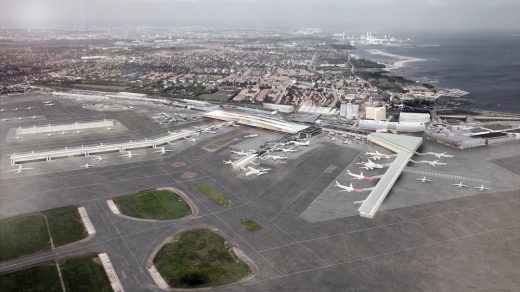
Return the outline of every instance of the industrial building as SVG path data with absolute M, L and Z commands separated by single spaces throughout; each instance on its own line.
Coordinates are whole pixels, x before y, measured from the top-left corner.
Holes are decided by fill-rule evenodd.
M 384 107 L 379 107 L 367 106 L 365 109 L 365 118 L 367 119 L 379 121 L 387 119 L 386 118 L 386 108 Z

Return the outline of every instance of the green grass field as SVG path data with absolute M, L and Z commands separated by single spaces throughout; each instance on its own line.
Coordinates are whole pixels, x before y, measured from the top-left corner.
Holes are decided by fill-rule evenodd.
M 229 100 L 230 98 L 230 94 L 232 93 L 225 91 L 217 91 L 217 92 L 209 94 L 202 94 L 198 96 L 197 95 L 197 99 L 209 101 L 225 102 Z
M 260 225 L 251 219 L 247 218 L 242 218 L 240 221 L 241 225 L 248 231 L 256 231 L 261 229 L 262 228 L 261 225 Z
M 159 272 L 170 286 L 174 288 L 192 288 L 216 286 L 235 282 L 251 273 L 249 266 L 238 258 L 231 249 L 231 245 L 222 237 L 208 229 L 203 228 L 185 231 L 161 248 L 154 259 L 154 264 Z
M 27 254 L 43 250 L 47 250 L 51 248 L 50 239 L 47 229 L 45 218 L 40 214 L 27 214 L 29 215 L 24 215 L 0 220 L 0 260 L 2 261 L 7 259 L 14 258 Z
M 84 227 L 78 211 L 76 207 L 66 207 L 64 208 L 60 208 L 48 210 L 43 212 L 48 221 L 54 245 L 59 246 L 71 243 L 87 237 L 88 233 Z
M 57 247 L 83 239 L 88 235 L 82 223 L 76 207 L 65 207 L 45 211 L 17 216 L 0 220 L 0 260 L 5 260 L 40 251 L 51 249 L 50 239 L 52 236 L 54 246 Z M 49 226 L 47 229 L 47 225 L 46 218 Z M 51 231 L 49 235 L 48 229 Z
M 127 88 L 124 86 L 114 85 L 94 84 L 83 84 L 79 83 L 77 84 L 73 84 L 72 87 L 90 90 L 110 91 L 123 91 Z
M 108 278 L 98 257 L 89 257 L 71 258 L 59 262 L 66 290 L 78 292 L 84 291 L 86 292 L 91 291 L 102 292 L 107 291 L 112 291 L 112 289 Z
M 59 262 L 60 270 L 62 274 L 64 284 L 67 291 L 81 292 L 94 291 L 99 292 L 112 291 L 109 280 L 97 256 L 85 256 L 87 257 L 70 258 Z M 62 291 L 62 289 L 56 264 L 53 262 L 39 266 L 15 272 L 0 276 L 0 291 L 14 291 L 35 292 L 39 291 L 46 292 Z
M 133 217 L 145 219 L 168 220 L 172 220 L 181 218 L 191 214 L 192 212 L 188 204 L 180 197 L 173 192 L 165 190 L 153 190 L 117 197 L 113 199 L 122 214 Z
M 50 263 L 43 265 L 23 270 L 0 276 L 0 291 L 10 291 L 53 292 L 61 292 L 62 290 L 57 270 L 55 263 Z
M 214 202 L 224 207 L 229 207 L 231 204 L 230 200 L 228 199 L 216 190 L 210 186 L 204 183 L 195 183 L 194 185 L 197 190 L 203 194 L 208 198 Z

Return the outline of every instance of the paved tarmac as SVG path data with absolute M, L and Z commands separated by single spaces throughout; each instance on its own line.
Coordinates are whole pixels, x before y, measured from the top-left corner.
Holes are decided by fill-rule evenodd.
M 159 291 L 146 269 L 152 253 L 170 236 L 186 228 L 212 225 L 229 236 L 258 265 L 258 274 L 251 280 L 216 290 L 235 291 L 517 291 L 520 284 L 520 193 L 518 164 L 508 162 L 519 156 L 518 147 L 507 145 L 458 151 L 427 141 L 421 151 L 454 152 L 455 156 L 439 171 L 488 179 L 493 182 L 491 190 L 458 197 L 445 181 L 425 186 L 406 173 L 400 180 L 373 220 L 350 215 L 329 220 L 310 222 L 300 216 L 332 182 L 341 175 L 352 164 L 362 149 L 350 148 L 318 138 L 311 138 L 311 147 L 290 157 L 285 163 L 277 163 L 268 174 L 244 180 L 240 173 L 220 162 L 230 158 L 229 148 L 254 147 L 254 140 L 245 141 L 244 135 L 255 133 L 276 137 L 276 134 L 246 127 L 229 127 L 192 144 L 185 141 L 170 146 L 178 151 L 160 155 L 149 149 L 138 150 L 144 154 L 117 164 L 122 158 L 110 157 L 99 166 L 87 169 L 76 169 L 82 157 L 60 160 L 48 171 L 43 171 L 48 162 L 36 162 L 33 169 L 18 175 L 6 173 L 5 157 L 13 151 L 39 149 L 66 143 L 74 144 L 100 140 L 133 139 L 166 132 L 144 113 L 136 112 L 103 113 L 93 117 L 71 101 L 63 108 L 42 109 L 47 121 L 77 120 L 80 113 L 90 118 L 109 117 L 119 120 L 129 130 L 113 136 L 83 136 L 21 144 L 4 141 L 10 125 L 0 125 L 0 135 L 2 160 L 0 182 L 0 217 L 4 218 L 45 209 L 73 205 L 85 207 L 97 232 L 91 240 L 6 261 L 0 263 L 0 273 L 22 269 L 46 261 L 69 256 L 103 252 L 107 253 L 126 291 Z M 158 187 L 173 187 L 184 191 L 198 206 L 200 214 L 192 219 L 154 222 L 132 220 L 112 214 L 105 201 L 112 197 Z M 224 208 L 211 202 L 194 188 L 194 182 L 203 182 L 212 186 L 231 200 L 231 207 Z M 247 232 L 240 224 L 240 218 L 252 218 L 263 227 L 258 232 Z M 213 151 L 204 150 L 211 144 L 229 137 L 236 137 L 231 144 Z M 409 165 L 415 168 L 431 171 L 426 165 Z

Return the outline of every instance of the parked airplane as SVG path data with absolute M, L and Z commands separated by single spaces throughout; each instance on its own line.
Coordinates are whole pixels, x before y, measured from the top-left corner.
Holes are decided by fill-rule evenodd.
M 452 158 L 453 156 L 454 155 L 448 154 L 445 153 L 447 152 L 440 153 L 428 152 L 431 154 L 437 157 L 438 158 Z
M 250 153 L 242 151 L 233 151 L 232 149 L 231 153 L 232 153 L 239 156 L 246 156 L 250 154 Z
M 423 177 L 423 178 L 416 179 L 419 181 L 423 183 L 427 182 L 431 182 L 431 180 L 426 178 L 427 177 Z
M 80 166 L 80 168 L 85 168 L 85 169 L 95 166 L 88 163 L 85 164 Z
M 106 131 L 110 131 L 114 128 L 109 127 L 105 128 L 108 130 Z
M 447 164 L 443 162 L 439 162 L 439 160 L 435 160 L 433 161 L 428 161 L 427 163 L 432 166 L 445 165 Z
M 296 141 L 291 141 L 288 143 L 293 144 L 299 146 L 308 146 L 310 145 L 310 141 L 308 140 L 304 142 Z
M 349 192 L 360 192 L 360 190 L 353 187 L 352 183 L 348 186 L 342 185 L 337 180 L 335 186 L 340 188 L 341 190 L 338 192 L 344 192 L 342 191 Z
M 294 148 L 284 148 L 278 149 L 281 151 L 285 153 L 292 152 L 297 152 L 298 150 L 299 149 L 292 147 Z
M 18 163 L 18 167 L 17 169 L 6 171 L 9 172 L 20 173 L 24 171 L 25 170 L 30 170 L 34 168 L 24 168 L 23 165 L 19 164 Z
M 222 163 L 228 165 L 234 164 L 233 163 L 233 161 L 231 160 L 226 160 L 228 161 L 224 160 L 223 159 Z
M 363 204 L 365 200 L 360 200 L 358 201 L 354 201 L 353 204 L 356 205 L 362 205 Z
M 335 137 L 330 135 L 326 136 L 332 141 L 336 140 L 335 139 Z
M 175 150 L 167 149 L 164 147 L 158 147 L 156 151 L 153 152 L 157 153 L 166 154 L 166 152 L 172 152 Z
M 21 109 L 21 108 L 16 107 L 16 108 L 11 109 L 14 111 L 17 111 Z
M 199 132 L 204 133 L 215 134 L 218 132 L 214 131 L 210 130 L 212 129 L 204 129 Z
M 268 173 L 268 172 L 270 169 L 269 168 L 265 168 L 261 167 L 262 168 L 258 169 L 252 167 L 248 167 L 249 171 L 246 172 L 245 175 L 248 176 L 252 174 L 256 174 L 257 176 Z
M 458 187 L 456 188 L 460 188 L 469 187 L 469 186 L 464 184 L 461 182 L 457 183 L 459 184 L 453 184 L 451 185 Z
M 53 103 L 53 101 L 52 100 L 49 100 L 41 102 L 44 104 Z
M 43 105 L 48 106 L 53 106 L 56 104 L 52 103 L 46 103 Z
M 273 155 L 267 155 L 262 158 L 264 159 L 281 160 L 285 160 L 289 158 L 287 156 Z
M 366 178 L 363 173 L 362 171 L 360 174 L 356 174 L 352 173 L 350 170 L 347 170 L 347 174 L 351 176 L 352 177 L 357 180 L 361 180 L 366 179 Z
M 67 133 L 64 131 L 63 131 L 59 134 L 64 135 Z
M 29 107 L 24 108 L 27 110 L 35 109 L 34 108 L 34 107 L 29 106 Z
M 77 130 L 74 132 L 77 134 L 83 133 L 83 131 Z
M 367 162 L 363 162 L 359 163 L 364 166 L 360 167 L 361 168 L 368 169 L 366 170 L 371 170 L 375 168 L 382 169 L 383 167 L 383 165 L 372 162 L 369 158 Z
M 2 112 L 6 110 L 4 108 L 0 108 L 0 112 Z
M 191 138 L 187 138 L 188 141 L 193 142 L 200 140 L 200 139 Z
M 371 158 L 378 160 L 382 158 L 387 159 L 391 157 L 390 155 L 380 153 L 377 151 L 373 152 L 366 152 L 365 156 L 366 155 L 368 155 L 372 156 Z
M 120 157 L 123 157 L 130 158 L 134 156 L 140 155 L 141 154 L 133 153 L 131 152 L 133 151 L 127 151 L 127 154 L 120 155 Z
M 247 134 L 249 135 L 245 135 L 244 138 L 253 138 L 258 136 L 258 134 Z
M 95 155 L 91 155 L 91 158 L 92 156 L 94 160 L 96 160 L 100 161 L 106 159 L 104 157 L 97 155 L 93 156 Z
M 489 190 L 491 189 L 483 186 L 485 185 L 481 185 L 480 187 L 476 187 L 474 188 L 481 190 L 479 191 Z
M 45 135 L 49 137 L 51 136 L 53 136 L 55 135 L 49 132 L 46 134 Z

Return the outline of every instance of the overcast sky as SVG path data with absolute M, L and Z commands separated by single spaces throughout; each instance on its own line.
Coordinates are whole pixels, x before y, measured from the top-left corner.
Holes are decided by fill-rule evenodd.
M 70 26 L 113 25 L 183 25 L 241 27 L 307 27 L 338 28 L 348 30 L 411 31 L 430 30 L 520 30 L 520 0 L 0 0 L 0 25 L 5 26 L 53 26 L 66 25 Z

